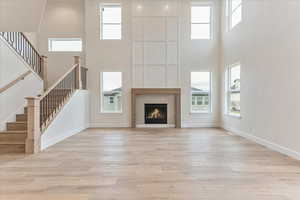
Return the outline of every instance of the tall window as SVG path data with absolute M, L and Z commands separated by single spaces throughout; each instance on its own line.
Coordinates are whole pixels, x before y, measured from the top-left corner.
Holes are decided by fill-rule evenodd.
M 102 72 L 101 75 L 101 103 L 101 112 L 108 113 L 117 113 L 122 112 L 122 73 L 120 72 Z
M 206 113 L 211 112 L 211 73 L 209 72 L 191 72 L 191 112 L 194 113 Z
M 121 5 L 119 4 L 102 4 L 100 5 L 101 13 L 100 17 L 101 25 L 100 24 L 101 33 L 100 38 L 103 40 L 121 40 L 122 36 L 122 20 Z
M 227 0 L 227 6 L 226 4 L 227 10 L 227 14 L 228 26 L 228 30 L 232 29 L 233 28 L 242 21 L 242 0 Z
M 228 75 L 227 80 L 227 112 L 229 115 L 236 116 L 240 116 L 241 109 L 240 104 L 240 64 L 238 64 L 228 68 L 227 75 Z
M 212 25 L 211 26 L 212 16 L 212 9 L 210 5 L 198 4 L 192 4 L 191 9 L 191 39 L 211 39 Z
M 82 50 L 82 42 L 81 38 L 49 38 L 48 41 L 48 51 L 51 52 L 81 52 Z

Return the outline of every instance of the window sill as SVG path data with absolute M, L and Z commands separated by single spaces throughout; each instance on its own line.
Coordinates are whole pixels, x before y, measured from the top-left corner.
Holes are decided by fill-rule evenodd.
M 189 114 L 192 115 L 196 115 L 194 114 L 199 115 L 205 115 L 212 114 L 212 112 L 208 111 L 210 112 L 193 112 L 191 110 Z
M 242 116 L 235 115 L 229 114 L 225 114 L 224 116 L 237 119 L 241 120 L 242 118 Z
M 119 112 L 100 112 L 100 114 L 123 114 L 123 112 L 121 111 Z

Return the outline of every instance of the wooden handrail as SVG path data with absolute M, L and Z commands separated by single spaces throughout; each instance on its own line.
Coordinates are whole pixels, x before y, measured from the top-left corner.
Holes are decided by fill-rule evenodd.
M 4 92 L 10 88 L 12 87 L 20 81 L 25 79 L 24 78 L 30 74 L 31 74 L 31 71 L 30 70 L 26 72 L 21 75 L 17 78 L 6 85 L 4 87 L 0 88 L 0 94 Z
M 64 75 L 49 88 L 43 93 L 44 94 L 40 96 L 39 99 L 42 99 L 50 93 L 63 79 L 72 71 L 78 66 L 78 64 L 74 64 Z
M 36 53 L 39 55 L 40 55 L 38 51 L 36 49 L 31 43 L 29 39 L 27 37 L 23 32 L 20 32 L 22 36 L 23 36 L 30 46 L 35 52 Z
M 35 73 L 39 76 L 45 81 L 46 77 L 45 76 L 46 68 L 45 70 L 46 60 L 45 62 L 46 57 L 40 55 L 25 35 L 21 32 L 0 32 L 0 37 L 2 37 L 4 42 L 5 41 L 8 45 L 8 46 L 14 50 L 14 51 L 33 71 Z
M 41 136 L 63 108 L 74 93 L 77 89 L 82 89 L 82 85 L 86 85 L 86 73 L 81 74 L 82 71 L 86 72 L 86 69 L 81 69 L 81 64 L 79 56 L 75 56 L 74 60 L 74 64 L 61 78 L 40 97 L 31 97 L 27 98 L 28 104 L 27 118 L 28 120 L 27 125 L 27 129 L 26 152 L 33 153 L 38 152 L 40 148 L 40 138 Z

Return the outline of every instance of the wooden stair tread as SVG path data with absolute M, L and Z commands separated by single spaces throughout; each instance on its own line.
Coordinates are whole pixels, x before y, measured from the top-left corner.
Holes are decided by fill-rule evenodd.
M 16 117 L 16 121 L 19 122 L 27 122 L 27 114 L 17 114 Z
M 18 145 L 22 144 L 25 145 L 25 140 L 0 140 L 0 145 Z
M 0 154 L 15 153 L 25 153 L 25 144 L 0 144 Z
M 27 134 L 27 131 L 2 131 L 1 133 L 0 131 L 0 135 L 3 134 Z
M 27 129 L 27 122 L 10 122 L 6 124 L 7 126 L 7 130 L 10 131 L 26 131 Z
M 7 122 L 7 124 L 27 124 L 27 122 L 25 121 L 18 121 L 14 122 Z

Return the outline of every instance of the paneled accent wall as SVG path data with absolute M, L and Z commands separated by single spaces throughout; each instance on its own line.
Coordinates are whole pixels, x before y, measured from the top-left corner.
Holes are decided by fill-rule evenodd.
M 171 1 L 159 0 L 153 1 L 137 1 L 132 4 L 132 32 L 133 54 L 133 87 L 140 88 L 155 88 L 178 87 L 180 83 L 179 76 L 180 63 L 179 58 L 179 18 L 178 14 L 179 2 L 175 0 Z

